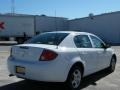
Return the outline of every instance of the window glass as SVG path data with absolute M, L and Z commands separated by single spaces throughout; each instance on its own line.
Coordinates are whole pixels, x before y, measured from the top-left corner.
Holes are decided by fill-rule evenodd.
M 94 36 L 90 36 L 93 42 L 95 48 L 102 48 L 103 46 L 103 42 L 101 40 Z
M 75 36 L 74 40 L 75 44 L 78 48 L 91 48 L 92 46 L 88 36 L 86 35 L 77 35 L 79 36 Z
M 68 34 L 69 33 L 45 33 L 38 35 L 31 39 L 26 42 L 26 43 L 39 44 L 44 44 L 55 45 L 59 45 L 64 39 Z

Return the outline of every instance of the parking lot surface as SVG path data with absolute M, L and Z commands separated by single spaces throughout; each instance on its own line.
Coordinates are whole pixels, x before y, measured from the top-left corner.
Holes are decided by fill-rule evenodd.
M 7 76 L 9 75 L 9 73 L 7 69 L 7 59 L 9 55 L 11 46 L 0 46 L 0 90 L 36 90 L 34 89 L 39 90 L 50 90 L 48 89 L 55 90 L 65 90 L 64 85 L 60 85 L 57 83 L 43 83 L 39 82 L 29 83 L 26 81 L 22 79 L 16 78 L 15 76 L 11 77 Z M 81 84 L 81 90 L 120 90 L 120 46 L 115 46 L 111 48 L 114 48 L 117 55 L 118 61 L 117 59 L 117 64 L 115 72 L 111 73 L 108 73 L 107 70 L 104 70 L 91 75 L 83 79 L 82 83 Z

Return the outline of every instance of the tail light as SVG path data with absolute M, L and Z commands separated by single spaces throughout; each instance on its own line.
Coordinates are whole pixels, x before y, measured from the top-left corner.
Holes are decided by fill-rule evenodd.
M 55 59 L 58 55 L 56 52 L 49 50 L 44 49 L 40 57 L 40 60 L 43 61 L 50 61 Z

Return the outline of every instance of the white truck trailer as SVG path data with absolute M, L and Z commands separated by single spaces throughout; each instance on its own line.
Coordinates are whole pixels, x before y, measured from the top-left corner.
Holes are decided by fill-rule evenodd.
M 34 15 L 0 15 L 0 38 L 1 40 L 5 39 L 3 40 L 8 40 L 12 39 L 13 41 L 13 39 L 19 43 L 21 43 L 25 41 L 25 40 L 34 36 L 39 33 L 49 31 L 62 30 L 66 30 L 68 29 L 67 25 L 68 23 L 67 18 L 55 17 L 42 16 Z
M 34 17 L 32 16 L 19 16 L 15 15 L 17 16 L 7 15 L 0 15 L 0 39 L 3 39 L 8 40 L 12 38 L 13 39 L 19 42 L 22 42 L 26 36 L 29 37 L 31 37 L 35 35 L 34 28 Z

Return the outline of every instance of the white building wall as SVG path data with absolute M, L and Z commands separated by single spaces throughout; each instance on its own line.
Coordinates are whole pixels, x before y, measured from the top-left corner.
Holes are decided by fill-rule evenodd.
M 69 22 L 69 30 L 75 30 L 87 32 L 93 33 L 99 36 L 105 40 L 106 42 L 115 44 L 120 43 L 120 12 L 114 12 L 116 13 L 106 14 L 102 15 L 94 16 L 94 19 L 92 19 L 89 17 L 77 19 L 71 20 Z

